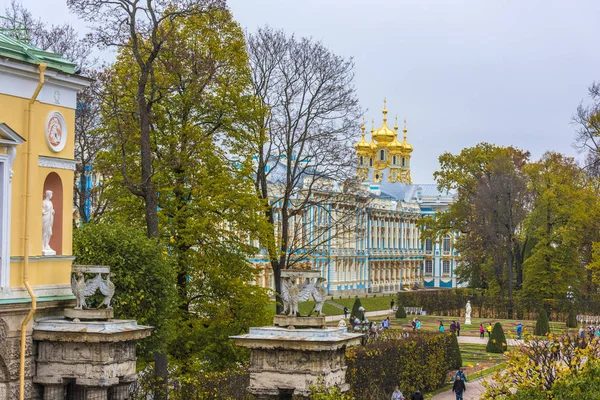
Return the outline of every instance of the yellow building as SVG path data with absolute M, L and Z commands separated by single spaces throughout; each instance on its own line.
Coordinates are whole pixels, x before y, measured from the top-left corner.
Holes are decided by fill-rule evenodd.
M 72 232 L 73 182 L 75 166 L 74 153 L 75 113 L 77 105 L 77 92 L 89 84 L 88 80 L 75 74 L 76 66 L 62 59 L 60 55 L 46 52 L 0 34 L 0 399 L 19 398 L 19 375 L 24 375 L 26 398 L 35 398 L 30 378 L 33 374 L 33 362 L 28 362 L 24 371 L 19 371 L 25 353 L 30 357 L 32 319 L 58 313 L 73 300 L 70 286 L 70 275 L 72 260 Z M 43 226 L 49 241 L 43 250 Z M 50 201 L 44 201 L 44 193 L 53 192 Z M 27 334 L 27 340 L 22 344 L 21 334 Z

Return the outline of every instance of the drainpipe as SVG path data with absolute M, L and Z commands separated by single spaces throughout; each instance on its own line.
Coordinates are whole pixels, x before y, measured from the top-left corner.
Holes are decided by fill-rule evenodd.
M 29 101 L 27 109 L 27 118 L 25 162 L 26 192 L 25 199 L 24 222 L 24 227 L 23 248 L 24 252 L 22 281 L 31 299 L 31 308 L 21 325 L 20 360 L 20 367 L 19 376 L 20 382 L 19 399 L 24 400 L 25 382 L 25 362 L 27 325 L 32 318 L 36 311 L 37 305 L 36 296 L 30 285 L 28 280 L 29 270 L 29 249 L 30 245 L 29 234 L 29 210 L 32 180 L 30 175 L 32 168 L 30 167 L 31 161 L 31 110 L 44 84 L 44 75 L 47 65 L 46 63 L 39 63 L 39 81 L 35 91 Z

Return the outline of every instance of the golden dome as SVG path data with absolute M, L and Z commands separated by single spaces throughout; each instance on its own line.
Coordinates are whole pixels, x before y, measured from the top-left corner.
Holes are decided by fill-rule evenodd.
M 384 109 L 382 110 L 383 116 L 383 124 L 380 128 L 376 130 L 372 137 L 376 141 L 383 144 L 390 143 L 394 139 L 395 135 L 394 131 L 391 130 L 387 125 L 387 114 L 386 101 L 384 98 Z
M 391 153 L 396 154 L 401 153 L 404 149 L 404 147 L 402 143 L 398 141 L 397 136 L 398 129 L 397 120 L 397 115 L 396 117 L 396 123 L 394 127 L 394 137 L 392 141 L 387 146 L 390 152 Z
M 406 119 L 405 118 L 404 123 L 403 134 L 404 132 L 403 140 L 402 144 L 404 148 L 407 153 L 411 153 L 412 152 L 414 148 L 407 142 L 407 136 Z
M 364 122 L 364 117 L 363 119 L 363 123 L 361 127 L 362 135 L 361 140 L 357 143 L 354 146 L 357 151 L 358 154 L 364 154 L 368 153 L 371 147 L 369 143 L 366 141 L 365 136 L 365 130 L 366 128 Z
M 377 146 L 374 140 L 374 136 L 375 132 L 374 127 L 374 120 L 373 118 L 372 123 L 371 136 L 371 140 L 369 144 L 370 149 L 374 151 L 377 149 Z

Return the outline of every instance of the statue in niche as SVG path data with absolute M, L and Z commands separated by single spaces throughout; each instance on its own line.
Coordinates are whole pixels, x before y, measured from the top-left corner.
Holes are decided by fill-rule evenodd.
M 50 246 L 50 240 L 52 236 L 52 230 L 54 222 L 54 216 L 55 212 L 54 210 L 52 201 L 51 201 L 53 193 L 51 190 L 46 190 L 44 195 L 44 199 L 42 203 L 42 255 L 55 255 L 56 253 Z

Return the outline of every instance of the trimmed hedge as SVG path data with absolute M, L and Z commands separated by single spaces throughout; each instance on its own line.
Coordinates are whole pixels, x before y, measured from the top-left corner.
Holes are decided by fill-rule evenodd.
M 391 331 L 386 333 L 383 338 L 370 342 L 365 345 L 347 349 L 346 354 L 348 368 L 346 377 L 351 389 L 351 394 L 357 399 L 380 398 L 388 398 L 395 385 L 399 385 L 402 393 L 412 393 L 419 387 L 427 391 L 440 387 L 445 381 L 448 371 L 459 366 L 462 362 L 456 336 L 450 333 L 440 334 L 431 332 L 421 332 L 412 334 Z
M 570 328 L 575 328 L 579 325 L 578 324 L 576 317 L 575 311 L 571 308 L 569 311 L 567 319 L 566 326 Z
M 494 326 L 486 347 L 486 352 L 493 353 L 504 353 L 507 349 L 507 343 L 505 335 L 502 327 L 500 323 L 496 322 Z
M 362 318 L 362 316 L 360 312 L 358 310 L 361 306 L 361 302 L 359 297 L 357 296 L 356 295 L 355 300 L 352 309 L 350 317 L 351 321 L 352 320 L 356 317 L 360 319 Z
M 448 289 L 401 292 L 397 294 L 398 302 L 408 307 L 422 307 L 430 315 L 452 316 L 456 317 L 464 315 L 466 302 L 470 300 L 472 307 L 472 318 L 507 319 L 511 308 L 508 298 L 489 294 L 485 290 L 466 288 Z M 512 318 L 519 319 L 535 320 L 539 310 L 543 308 L 547 311 L 550 320 L 566 322 L 569 309 L 576 309 L 578 314 L 600 315 L 600 295 L 593 295 L 586 297 L 578 297 L 574 303 L 566 299 L 543 299 L 514 297 L 512 305 Z
M 549 323 L 547 314 L 545 310 L 542 308 L 539 312 L 538 317 L 535 328 L 535 335 L 540 336 L 544 336 L 550 333 Z
M 397 304 L 397 309 L 395 313 L 395 317 L 400 319 L 404 319 L 407 318 L 407 315 L 405 311 L 404 306 L 401 300 L 402 299 L 398 299 Z

